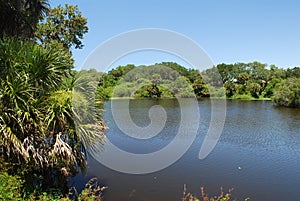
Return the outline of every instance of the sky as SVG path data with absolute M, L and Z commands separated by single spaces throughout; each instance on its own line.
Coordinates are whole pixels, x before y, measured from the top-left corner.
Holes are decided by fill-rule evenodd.
M 119 34 L 133 30 L 147 28 L 156 28 L 165 29 L 176 32 L 185 36 L 196 42 L 210 57 L 214 64 L 258 61 L 263 63 L 274 64 L 281 68 L 291 68 L 300 65 L 300 1 L 294 0 L 277 1 L 273 0 L 165 0 L 88 0 L 49 0 L 51 7 L 54 7 L 60 4 L 77 4 L 84 17 L 88 19 L 89 32 L 85 36 L 83 42 L 85 46 L 82 50 L 74 50 L 73 55 L 76 69 L 80 69 L 90 54 L 100 45 Z M 179 58 L 172 55 L 149 51 L 129 55 L 118 60 L 114 65 L 124 65 L 131 63 L 138 65 L 158 63 L 164 61 L 174 61 L 182 64 L 183 61 Z

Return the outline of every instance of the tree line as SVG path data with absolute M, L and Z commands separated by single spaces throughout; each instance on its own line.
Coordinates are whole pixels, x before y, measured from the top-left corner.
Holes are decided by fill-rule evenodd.
M 165 97 L 195 97 L 199 98 L 208 97 L 213 97 L 239 99 L 272 99 L 276 104 L 291 107 L 300 107 L 300 68 L 298 67 L 283 69 L 276 66 L 262 63 L 255 61 L 256 62 L 228 64 L 221 63 L 209 69 L 201 71 L 194 69 L 188 69 L 174 62 L 163 62 L 148 66 L 136 66 L 132 64 L 124 66 L 119 66 L 99 76 L 99 81 L 98 94 L 103 99 L 108 99 L 114 97 L 158 98 Z

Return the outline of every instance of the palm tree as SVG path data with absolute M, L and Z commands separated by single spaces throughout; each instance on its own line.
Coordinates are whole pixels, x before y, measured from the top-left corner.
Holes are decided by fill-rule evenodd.
M 43 148 L 40 146 L 46 133 L 43 123 L 43 114 L 40 109 L 40 104 L 41 100 L 46 99 L 50 92 L 55 89 L 54 82 L 63 77 L 59 74 L 67 75 L 70 68 L 64 54 L 57 55 L 57 52 L 49 49 L 44 49 L 39 46 L 29 42 L 23 42 L 13 39 L 3 39 L 0 44 L 0 76 L 1 80 L 0 85 L 0 105 L 1 109 L 0 120 L 0 126 L 1 140 L 9 156 L 16 156 L 11 158 L 19 161 L 22 159 L 26 161 L 29 160 L 30 154 L 34 152 L 34 160 L 41 159 L 41 152 L 37 150 Z M 57 75 L 57 78 L 53 81 L 50 79 Z M 38 73 L 42 71 L 47 72 L 43 74 Z M 60 67 L 65 65 L 64 69 Z M 57 70 L 61 73 L 56 73 Z
M 86 161 L 85 155 L 83 151 L 85 146 L 92 145 L 96 138 L 101 139 L 104 135 L 105 127 L 100 118 L 89 118 L 88 112 L 86 118 L 81 118 L 76 113 L 90 108 L 90 104 L 86 97 L 77 91 L 75 102 L 79 100 L 76 104 L 80 104 L 81 111 L 74 109 L 74 98 L 72 86 L 61 85 L 67 79 L 73 79 L 70 75 L 73 62 L 69 51 L 62 51 L 59 46 L 44 47 L 29 41 L 26 42 L 15 39 L 9 39 L 5 38 L 0 41 L 0 150 L 4 151 L 0 156 L 12 164 L 21 164 L 36 173 L 44 174 L 45 181 L 51 181 L 53 170 L 63 176 L 77 172 L 77 168 L 85 169 Z M 28 178 L 32 178 L 31 174 Z
M 27 39 L 33 38 L 38 22 L 42 19 L 44 15 L 48 12 L 49 6 L 48 0 L 0 0 L 0 11 L 1 9 L 0 18 L 0 35 L 1 39 L 4 35 L 11 36 Z
M 85 150 L 84 146 L 99 146 L 93 144 L 96 138 L 101 140 L 104 136 L 105 126 L 100 116 L 89 114 L 90 108 L 94 109 L 88 102 L 88 98 L 84 92 L 76 91 L 77 95 L 74 100 L 73 86 L 75 82 L 72 72 L 73 62 L 69 49 L 64 48 L 62 44 L 53 40 L 44 45 L 34 43 L 34 34 L 36 27 L 48 8 L 47 0 L 0 0 L 0 126 L 0 157 L 19 168 L 26 168 L 28 178 L 32 179 L 31 171 L 45 177 L 45 181 L 51 181 L 52 173 L 62 175 L 65 183 L 66 175 L 76 173 L 79 166 L 83 171 L 86 165 Z M 74 108 L 74 102 L 80 105 L 80 111 Z M 77 112 L 84 113 L 86 118 L 82 118 Z M 83 108 L 82 103 L 87 103 Z

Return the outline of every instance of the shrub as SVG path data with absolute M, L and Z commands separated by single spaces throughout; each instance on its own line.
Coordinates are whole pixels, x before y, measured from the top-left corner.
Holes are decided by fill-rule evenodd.
M 291 107 L 300 107 L 300 78 L 289 78 L 287 79 L 282 81 L 278 84 L 276 85 L 274 95 L 273 101 L 274 99 L 275 104 L 282 106 Z
M 19 201 L 17 200 L 38 201 L 70 201 L 74 200 L 83 201 L 102 201 L 102 192 L 108 187 L 100 187 L 96 179 L 94 178 L 90 180 L 80 194 L 77 193 L 76 189 L 74 189 L 75 193 L 70 193 L 69 197 L 65 197 L 60 194 L 56 191 L 42 192 L 43 191 L 26 192 L 26 187 L 24 182 L 19 175 L 12 175 L 8 174 L 3 166 L 7 166 L 1 162 L 2 166 L 0 172 L 0 200 L 14 200 Z
M 22 200 L 21 197 L 21 193 L 22 181 L 19 177 L 12 176 L 10 175 L 6 172 L 0 172 L 0 200 Z

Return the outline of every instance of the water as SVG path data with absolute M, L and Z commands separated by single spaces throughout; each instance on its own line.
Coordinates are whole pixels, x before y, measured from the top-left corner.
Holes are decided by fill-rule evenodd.
M 183 185 L 187 185 L 188 191 L 196 195 L 200 195 L 200 187 L 204 186 L 209 195 L 219 194 L 221 185 L 224 190 L 234 187 L 233 196 L 238 200 L 243 200 L 248 197 L 253 201 L 299 200 L 300 180 L 300 109 L 274 107 L 272 102 L 260 101 L 227 100 L 227 115 L 225 125 L 220 139 L 214 150 L 203 160 L 198 159 L 199 151 L 210 122 L 211 112 L 210 101 L 207 99 L 198 101 L 201 118 L 199 124 L 189 126 L 199 126 L 198 133 L 193 143 L 186 153 L 175 163 L 160 171 L 147 174 L 137 175 L 121 173 L 110 169 L 102 165 L 90 156 L 86 177 L 78 176 L 75 180 L 76 184 L 80 186 L 91 177 L 98 177 L 100 182 L 109 187 L 104 194 L 104 200 L 111 201 L 172 201 L 181 200 Z M 147 140 L 138 140 L 123 134 L 114 122 L 111 111 L 111 102 L 106 102 L 105 107 L 106 111 L 104 117 L 109 127 L 107 134 L 110 141 L 121 149 L 130 152 L 138 154 L 144 154 L 157 151 L 168 145 L 174 139 L 181 120 L 180 106 L 176 100 L 131 100 L 130 105 L 130 113 L 133 120 L 138 126 L 147 126 L 150 122 L 148 114 L 150 106 L 158 104 L 165 108 L 167 119 L 165 127 L 158 135 Z M 182 140 L 183 142 L 190 137 L 188 131 Z

